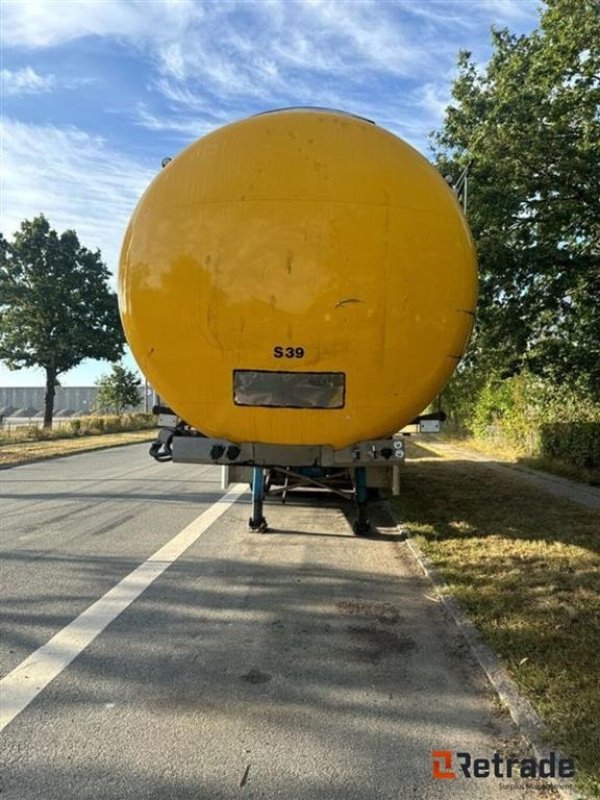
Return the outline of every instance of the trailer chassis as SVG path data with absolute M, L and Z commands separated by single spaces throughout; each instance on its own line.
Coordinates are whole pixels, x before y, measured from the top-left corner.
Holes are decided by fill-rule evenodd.
M 399 494 L 399 469 L 405 459 L 404 437 L 411 434 L 405 432 L 383 439 L 363 441 L 338 450 L 328 445 L 278 445 L 250 442 L 236 443 L 226 440 L 206 437 L 180 420 L 168 409 L 159 409 L 159 425 L 162 425 L 158 438 L 151 446 L 150 453 L 156 460 L 182 463 L 219 465 L 224 468 L 223 489 L 232 481 L 248 481 L 252 490 L 252 514 L 248 522 L 250 530 L 260 532 L 268 531 L 268 524 L 264 514 L 264 501 L 267 494 L 280 495 L 285 503 L 289 489 L 301 486 L 316 487 L 332 491 L 345 499 L 354 500 L 357 515 L 352 526 L 356 535 L 368 535 L 370 528 L 368 513 L 369 490 L 388 486 L 395 494 Z M 439 413 L 420 416 L 411 422 L 418 432 L 438 432 L 443 417 Z M 345 474 L 345 485 L 340 489 L 340 477 Z M 275 475 L 280 483 L 273 487 Z

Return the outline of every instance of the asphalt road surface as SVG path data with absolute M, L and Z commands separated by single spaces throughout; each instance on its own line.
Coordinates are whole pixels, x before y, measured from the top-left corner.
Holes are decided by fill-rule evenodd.
M 13 707 L 14 717 L 2 732 L 3 800 L 223 800 L 236 797 L 290 800 L 372 800 L 537 797 L 537 789 L 497 778 L 432 779 L 431 750 L 468 751 L 473 757 L 520 751 L 522 743 L 478 671 L 464 645 L 393 529 L 371 539 L 355 539 L 340 504 L 304 498 L 266 506 L 271 533 L 248 533 L 249 494 L 236 489 L 224 502 L 217 468 L 153 463 L 144 444 L 42 462 L 0 471 L 2 490 L 2 576 L 5 618 L 2 644 L 3 704 Z

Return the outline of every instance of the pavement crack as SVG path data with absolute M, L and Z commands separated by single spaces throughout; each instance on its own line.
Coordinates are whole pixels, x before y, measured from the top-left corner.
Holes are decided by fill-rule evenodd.
M 242 788 L 246 785 L 248 778 L 250 770 L 251 764 L 249 763 L 246 767 L 242 777 L 240 781 L 240 788 Z

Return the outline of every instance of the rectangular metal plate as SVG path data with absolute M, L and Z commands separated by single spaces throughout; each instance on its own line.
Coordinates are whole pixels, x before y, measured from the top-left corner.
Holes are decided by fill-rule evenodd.
M 160 413 L 158 417 L 157 423 L 159 427 L 174 427 L 178 424 L 178 419 L 176 415 L 172 414 Z
M 236 405 L 260 407 L 310 409 L 337 409 L 345 407 L 345 374 L 341 372 L 292 372 L 257 370 L 234 370 L 233 379 L 234 401 Z
M 419 424 L 419 433 L 436 433 L 440 432 L 441 425 L 439 420 L 421 420 Z
M 405 456 L 404 442 L 401 437 L 391 439 L 364 441 L 343 449 L 333 452 L 333 464 L 337 466 L 362 466 L 385 467 L 404 462 Z

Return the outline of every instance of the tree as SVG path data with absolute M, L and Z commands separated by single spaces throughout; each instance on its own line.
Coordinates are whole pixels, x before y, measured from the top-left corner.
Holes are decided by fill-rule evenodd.
M 490 62 L 481 70 L 466 51 L 459 54 L 458 71 L 442 130 L 434 135 L 434 147 L 440 169 L 455 178 L 470 164 L 468 215 L 478 250 L 481 279 L 479 317 L 470 358 L 485 372 L 495 371 L 508 376 L 527 368 L 546 379 L 573 384 L 600 399 L 600 103 L 600 6 L 596 0 L 547 0 L 539 29 L 527 36 L 516 36 L 505 30 L 492 30 L 493 52 Z
M 141 397 L 140 392 L 141 380 L 135 372 L 127 369 L 120 364 L 113 364 L 111 374 L 102 376 L 96 383 L 98 390 L 95 402 L 96 409 L 105 411 L 113 409 L 116 414 L 120 414 L 127 408 L 136 406 L 140 403 Z
M 75 232 L 70 229 L 59 235 L 52 229 L 44 216 L 40 215 L 32 220 L 24 220 L 11 244 L 0 233 L 0 356 L 10 369 L 38 366 L 46 371 L 46 385 L 44 427 L 51 427 L 58 376 L 88 358 L 113 361 L 123 354 L 124 337 L 118 311 L 116 294 L 110 290 L 108 283 L 110 275 L 98 251 L 92 252 L 81 245 Z

